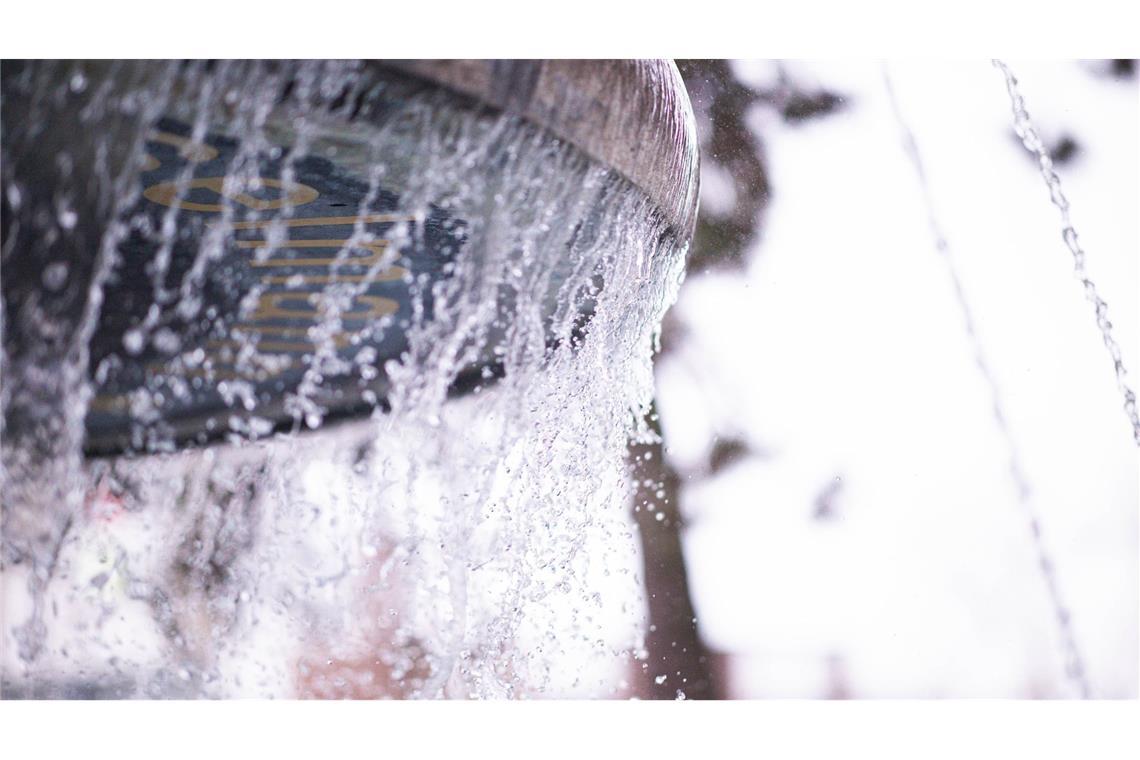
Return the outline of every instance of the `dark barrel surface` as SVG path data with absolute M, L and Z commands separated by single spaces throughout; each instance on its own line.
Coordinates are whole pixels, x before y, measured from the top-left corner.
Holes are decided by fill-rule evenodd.
M 424 160 L 416 104 L 433 102 L 431 129 L 446 132 L 449 120 L 512 117 L 545 138 L 567 144 L 642 191 L 678 239 L 688 239 L 695 219 L 697 174 L 692 119 L 674 66 L 658 61 L 379 61 L 354 66 L 343 82 L 325 70 L 314 76 L 302 66 L 279 61 L 241 96 L 265 110 L 251 116 L 213 88 L 212 65 L 141 62 L 115 64 L 5 63 L 3 75 L 4 144 L 3 275 L 6 375 L 29 377 L 21 368 L 45 368 L 83 353 L 92 392 L 85 420 L 84 449 L 89 455 L 158 451 L 230 437 L 256 437 L 385 409 L 389 383 L 384 366 L 405 354 L 409 326 L 432 315 L 433 296 L 465 242 L 466 212 L 421 197 L 413 207 L 403 201 Z M 53 397 L 50 391 L 17 387 L 4 417 L 7 436 L 42 438 Z M 500 359 L 485 350 L 461 372 L 451 391 L 460 393 L 501 373 Z M 377 177 L 368 170 L 378 151 L 397 168 Z

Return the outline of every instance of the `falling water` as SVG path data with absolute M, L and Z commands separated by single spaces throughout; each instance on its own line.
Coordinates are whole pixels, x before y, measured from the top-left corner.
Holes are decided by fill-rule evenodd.
M 645 193 L 572 145 L 520 119 L 459 102 L 453 95 L 352 63 L 222 63 L 33 66 L 5 80 L 5 115 L 26 108 L 28 135 L 4 122 L 3 689 L 16 696 L 529 696 L 551 689 L 558 657 L 618 657 L 637 648 L 638 585 L 628 559 L 637 555 L 628 507 L 627 443 L 639 437 L 652 392 L 651 359 L 662 314 L 676 296 L 686 251 Z M 51 261 L 32 246 L 92 233 L 86 220 L 106 219 L 101 238 L 74 241 L 85 253 Z M 19 165 L 20 150 L 36 141 L 36 156 L 57 155 L 58 176 Z M 70 150 L 65 122 L 99 131 L 89 151 Z M 614 645 L 601 620 L 625 603 L 626 641 Z M 598 578 L 618 579 L 630 592 L 618 600 L 598 594 Z M 34 261 L 38 286 L 29 290 L 21 261 Z M 27 186 L 27 175 L 53 182 L 53 194 Z
M 1023 464 L 1023 456 L 1009 422 L 1005 403 L 977 329 L 977 320 L 966 293 L 958 266 L 934 205 L 926 170 L 916 138 L 900 106 L 888 67 L 884 65 L 883 76 L 888 99 L 899 130 L 903 149 L 915 172 L 927 217 L 927 222 L 934 245 L 945 265 L 952 284 L 955 298 L 973 354 L 974 362 L 989 392 L 994 423 L 1002 438 L 1006 451 L 1008 473 L 1016 491 L 1016 498 L 1024 515 L 1036 557 L 1039 571 L 1049 599 L 1061 649 L 1064 671 L 1075 692 L 1083 698 L 1089 698 L 1092 693 L 1083 654 L 1075 633 L 1070 608 L 1063 596 L 1057 574 L 1055 561 L 1045 539 L 1040 513 L 1036 505 L 1030 481 Z
M 1072 222 L 1069 202 L 1064 193 L 1052 159 L 1045 147 L 1029 115 L 1016 78 L 1007 64 L 995 58 L 992 63 L 1002 73 L 1011 105 L 1015 132 L 1024 146 L 1036 158 L 1042 178 L 1049 192 L 1050 200 L 1061 215 L 1061 236 L 1074 260 L 1074 275 L 1082 286 L 1087 300 L 1093 305 L 1096 322 L 1102 341 L 1110 356 L 1118 389 L 1124 401 L 1122 407 L 1132 430 L 1134 441 L 1140 447 L 1140 418 L 1135 393 L 1129 386 L 1121 348 L 1114 337 L 1108 315 L 1108 305 L 1100 295 L 1086 268 L 1086 255 Z

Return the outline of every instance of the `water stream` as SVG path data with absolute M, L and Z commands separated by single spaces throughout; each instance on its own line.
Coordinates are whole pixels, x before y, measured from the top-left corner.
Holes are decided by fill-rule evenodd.
M 639 607 L 626 454 L 652 397 L 651 359 L 661 318 L 679 288 L 685 250 L 646 196 L 624 178 L 539 128 L 405 78 L 381 76 L 358 63 L 38 64 L 4 82 L 3 629 L 2 687 L 8 697 L 199 696 L 518 697 L 550 693 L 558 658 L 621 658 L 638 649 Z M 617 643 L 612 637 L 614 607 L 624 621 Z M 8 117 L 26 112 L 26 133 Z M 629 592 L 606 598 L 616 579 Z

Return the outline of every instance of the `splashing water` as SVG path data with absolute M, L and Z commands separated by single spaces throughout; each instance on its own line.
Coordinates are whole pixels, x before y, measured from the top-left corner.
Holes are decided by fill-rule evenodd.
M 5 121 L 5 218 L 39 220 L 35 230 L 4 223 L 3 689 L 29 696 L 168 696 L 469 697 L 540 695 L 558 687 L 557 661 L 616 658 L 635 648 L 640 610 L 625 454 L 652 398 L 651 359 L 661 318 L 675 296 L 683 271 L 684 245 L 642 191 L 573 146 L 524 121 L 466 104 L 437 89 L 350 63 L 113 65 L 109 71 L 42 65 L 5 82 L 5 114 L 26 103 L 30 124 L 59 123 L 62 112 L 106 130 L 89 151 L 71 151 L 63 136 L 14 134 Z M 30 187 L 16 162 L 23 144 L 46 144 L 73 164 L 89 158 L 100 194 L 70 183 L 75 167 L 49 179 L 72 195 Z M 84 256 L 31 251 L 72 235 Z M 600 578 L 617 579 L 628 592 L 610 600 L 597 592 Z M 619 642 L 603 621 L 624 603 Z M 93 260 L 90 218 L 107 220 Z M 19 261 L 40 267 L 32 290 Z M 20 213 L 36 203 L 56 211 L 49 216 Z M 98 213 L 73 207 L 100 196 Z

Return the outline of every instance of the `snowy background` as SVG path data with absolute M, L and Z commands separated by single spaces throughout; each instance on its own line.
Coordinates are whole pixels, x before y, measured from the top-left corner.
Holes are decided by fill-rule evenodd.
M 880 62 L 738 62 L 731 69 L 740 83 L 761 92 L 786 87 L 837 95 L 837 107 L 808 119 L 790 119 L 770 102 L 755 101 L 742 116 L 761 150 L 768 186 L 755 237 L 736 266 L 691 271 L 666 327 L 670 346 L 657 363 L 658 403 L 669 462 L 682 477 L 683 548 L 702 640 L 724 660 L 726 697 L 1073 697 L 1065 676 L 1059 633 L 1008 465 L 1008 456 L 946 266 L 934 246 L 916 174 L 903 149 Z M 946 235 L 1026 475 L 1096 697 L 1135 697 L 1137 693 L 1137 455 L 1108 356 L 1060 235 L 1060 221 L 1032 159 L 1014 136 L 1004 81 L 988 61 L 887 63 L 899 104 L 923 155 L 937 216 Z M 1010 60 L 1038 129 L 1058 154 L 1058 168 L 1093 279 L 1105 300 L 1134 385 L 1140 381 L 1137 329 L 1138 91 L 1136 73 L 1090 62 L 1026 62 Z M 731 213 L 739 201 L 730 173 L 706 152 L 701 205 L 706 219 Z M 710 455 L 726 440 L 736 454 L 728 465 L 709 468 Z

